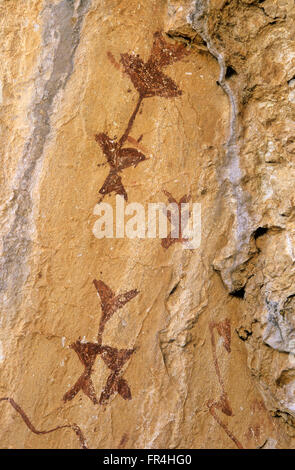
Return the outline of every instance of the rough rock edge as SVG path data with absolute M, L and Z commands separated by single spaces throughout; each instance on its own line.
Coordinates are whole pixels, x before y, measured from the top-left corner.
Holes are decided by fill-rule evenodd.
M 191 25 L 200 35 L 206 43 L 208 50 L 211 54 L 218 62 L 220 69 L 219 84 L 227 96 L 229 101 L 231 113 L 228 138 L 225 146 L 226 150 L 226 154 L 225 163 L 221 169 L 220 180 L 220 186 L 228 187 L 228 195 L 231 202 L 233 212 L 236 218 L 235 249 L 230 251 L 221 263 L 218 259 L 214 263 L 214 268 L 221 273 L 223 281 L 230 292 L 234 292 L 244 287 L 233 280 L 232 275 L 239 267 L 249 260 L 252 254 L 249 248 L 251 236 L 251 225 L 246 203 L 246 197 L 241 186 L 242 173 L 240 167 L 240 161 L 238 141 L 238 100 L 225 78 L 227 69 L 224 56 L 215 48 L 208 32 L 207 23 L 211 4 L 210 0 L 195 1 L 194 10 L 188 15 L 187 20 Z

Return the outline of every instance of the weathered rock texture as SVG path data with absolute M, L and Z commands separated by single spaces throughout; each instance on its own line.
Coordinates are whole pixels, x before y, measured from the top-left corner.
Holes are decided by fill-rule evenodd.
M 210 1 L 160 0 L 12 0 L 0 3 L 1 33 L 1 223 L 0 440 L 2 448 L 293 448 L 295 444 L 295 209 L 294 188 L 295 44 L 295 0 L 214 0 Z M 182 242 L 162 242 L 158 239 L 96 238 L 93 233 L 95 204 L 102 199 L 114 206 L 116 193 L 123 195 L 128 202 L 167 202 L 171 194 L 177 202 L 184 196 L 202 204 L 202 240 L 199 249 L 185 250 Z

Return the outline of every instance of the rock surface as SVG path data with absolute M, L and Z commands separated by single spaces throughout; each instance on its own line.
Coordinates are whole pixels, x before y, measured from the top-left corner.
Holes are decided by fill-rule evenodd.
M 295 71 L 295 0 L 213 0 L 209 1 L 165 0 L 12 0 L 1 3 L 2 40 L 0 85 L 1 141 L 1 230 L 0 439 L 2 448 L 295 448 L 295 238 L 294 159 Z M 183 202 L 190 200 L 202 205 L 201 247 L 187 250 L 184 242 L 149 238 L 96 238 L 94 229 L 98 216 L 95 208 L 100 200 L 114 206 L 118 193 L 126 203 Z

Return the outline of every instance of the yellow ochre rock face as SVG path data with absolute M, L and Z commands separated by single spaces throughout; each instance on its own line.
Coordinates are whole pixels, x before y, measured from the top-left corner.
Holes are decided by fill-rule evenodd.
M 9 0 L 0 4 L 1 37 L 0 88 L 1 136 L 1 216 L 0 448 L 101 448 L 105 449 L 212 448 L 295 448 L 295 171 L 294 167 L 295 69 L 295 0 L 75 0 Z M 160 204 L 156 215 L 169 226 L 165 235 L 152 235 L 150 210 L 153 204 Z M 192 244 L 185 230 L 197 220 L 197 243 Z M 186 208 L 186 222 L 172 219 Z M 118 203 L 123 211 L 123 226 Z

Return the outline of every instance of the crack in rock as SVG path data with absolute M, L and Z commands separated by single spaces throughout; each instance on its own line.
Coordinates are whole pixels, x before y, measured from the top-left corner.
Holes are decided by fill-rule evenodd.
M 243 286 L 236 286 L 234 281 L 232 275 L 241 265 L 249 260 L 249 245 L 250 241 L 251 225 L 247 208 L 246 201 L 247 197 L 241 186 L 242 172 L 240 166 L 240 158 L 238 144 L 238 105 L 237 100 L 231 88 L 226 80 L 227 69 L 224 57 L 215 47 L 208 31 L 207 22 L 211 4 L 210 0 L 203 0 L 194 2 L 194 9 L 187 18 L 187 20 L 203 39 L 207 45 L 208 50 L 213 57 L 218 61 L 220 72 L 218 83 L 226 94 L 228 98 L 230 106 L 230 114 L 229 133 L 226 144 L 226 160 L 224 165 L 221 169 L 221 174 L 220 187 L 229 187 L 229 199 L 232 203 L 236 219 L 235 242 L 228 247 L 228 252 L 223 255 L 220 260 L 215 260 L 214 265 L 215 269 L 220 271 L 224 282 L 231 293 Z

